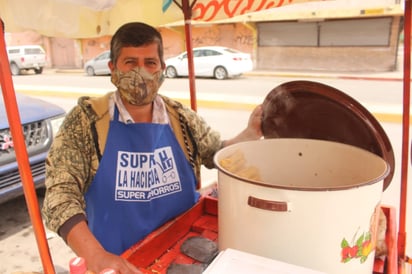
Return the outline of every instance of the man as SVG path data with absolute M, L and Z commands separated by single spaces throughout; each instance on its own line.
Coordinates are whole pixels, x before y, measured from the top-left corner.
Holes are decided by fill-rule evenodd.
M 47 163 L 46 193 L 43 210 L 47 226 L 61 236 L 77 255 L 85 258 L 89 269 L 97 273 L 105 268 L 113 268 L 119 273 L 139 273 L 135 266 L 118 256 L 132 245 L 169 220 L 186 211 L 197 202 L 199 195 L 196 190 L 200 177 L 201 164 L 213 169 L 213 156 L 221 147 L 241 141 L 261 138 L 261 107 L 257 107 L 251 114 L 247 128 L 234 138 L 222 142 L 218 133 L 214 131 L 193 111 L 177 102 L 158 94 L 158 90 L 163 80 L 164 63 L 162 37 L 156 29 L 143 23 L 129 23 L 120 27 L 111 39 L 111 59 L 108 63 L 112 73 L 111 80 L 118 90 L 97 98 L 82 97 L 77 105 L 67 116 L 50 150 Z

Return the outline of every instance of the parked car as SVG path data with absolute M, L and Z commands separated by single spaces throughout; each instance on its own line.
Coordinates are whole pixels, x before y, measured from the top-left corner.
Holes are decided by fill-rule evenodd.
M 58 106 L 47 102 L 20 94 L 16 94 L 20 117 L 32 174 L 34 183 L 36 188 L 40 188 L 44 186 L 45 174 L 45 160 L 53 139 L 65 116 L 65 110 Z M 10 130 L 3 99 L 0 95 L 0 191 L 0 204 L 23 194 L 23 189 L 14 147 L 13 140 Z
M 242 75 L 245 72 L 251 71 L 253 68 L 253 64 L 250 55 L 231 48 L 216 46 L 212 46 L 208 47 L 203 47 L 193 48 L 193 56 L 195 75 L 197 77 L 213 77 L 219 80 Z M 165 75 L 170 78 L 181 76 L 188 76 L 188 67 L 187 52 L 184 52 L 179 55 L 165 60 L 166 66 Z
M 22 71 L 33 70 L 37 74 L 41 74 L 46 64 L 46 55 L 44 50 L 41 46 L 37 45 L 26 45 L 22 46 L 13 46 L 7 47 L 7 52 L 11 71 L 12 75 L 20 75 Z
M 108 66 L 108 63 L 110 59 L 110 51 L 105 51 L 92 59 L 88 61 L 84 64 L 84 69 L 88 76 L 103 75 L 109 75 L 112 73 L 111 72 Z

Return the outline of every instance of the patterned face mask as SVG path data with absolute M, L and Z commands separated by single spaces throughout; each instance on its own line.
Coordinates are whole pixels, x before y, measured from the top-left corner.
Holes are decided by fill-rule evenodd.
M 121 98 L 131 104 L 140 106 L 152 103 L 155 98 L 160 87 L 164 80 L 164 76 L 162 70 L 153 74 L 151 74 L 143 68 L 138 67 L 128 72 L 122 72 L 116 69 L 112 73 L 111 78 L 111 82 L 116 86 L 119 91 Z

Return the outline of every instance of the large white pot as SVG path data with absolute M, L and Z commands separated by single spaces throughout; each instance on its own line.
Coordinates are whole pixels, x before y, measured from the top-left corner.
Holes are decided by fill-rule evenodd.
M 382 158 L 365 150 L 352 146 L 334 142 L 306 139 L 267 139 L 240 143 L 221 149 L 215 156 L 215 163 L 218 169 L 219 211 L 219 249 L 232 248 L 333 274 L 372 273 L 374 257 L 374 245 L 377 223 L 375 212 L 380 203 L 384 178 L 389 174 L 389 166 Z M 222 160 L 230 158 L 235 152 L 243 154 L 246 160 L 245 167 L 255 166 L 259 171 L 261 180 L 243 178 L 223 167 Z

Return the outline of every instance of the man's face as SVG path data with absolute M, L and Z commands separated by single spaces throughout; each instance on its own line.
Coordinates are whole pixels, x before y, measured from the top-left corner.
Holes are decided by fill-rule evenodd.
M 112 71 L 116 68 L 123 72 L 127 72 L 137 67 L 143 67 L 147 71 L 152 74 L 159 71 L 163 68 L 162 63 L 159 57 L 158 52 L 158 46 L 155 42 L 151 44 L 146 45 L 139 47 L 123 47 L 115 65 L 110 60 L 109 67 Z

